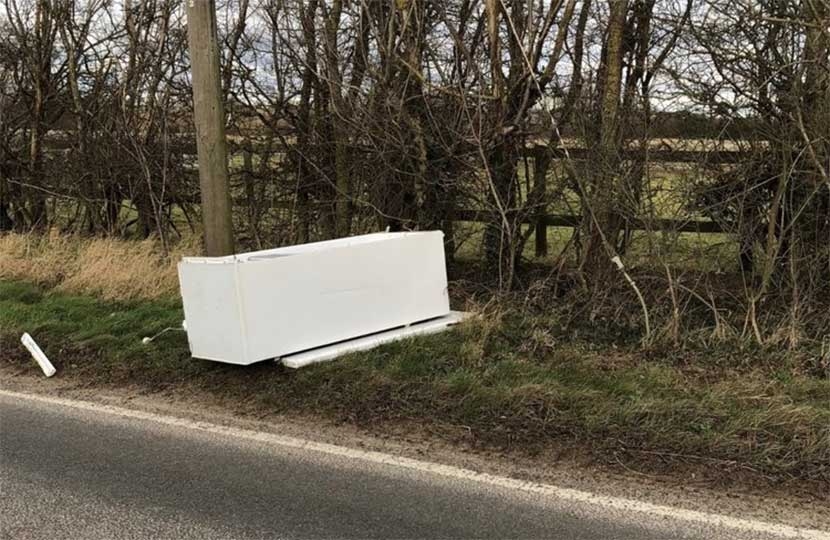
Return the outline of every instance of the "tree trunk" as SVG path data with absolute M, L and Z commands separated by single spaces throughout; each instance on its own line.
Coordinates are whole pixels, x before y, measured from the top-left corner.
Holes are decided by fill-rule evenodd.
M 596 137 L 596 160 L 588 170 L 592 172 L 587 195 L 583 200 L 588 242 L 581 265 L 587 280 L 602 287 L 613 271 L 612 259 L 614 247 L 621 228 L 621 217 L 617 209 L 621 196 L 619 183 L 620 107 L 624 45 L 628 0 L 609 0 L 610 11 L 603 64 L 600 69 L 599 132 Z

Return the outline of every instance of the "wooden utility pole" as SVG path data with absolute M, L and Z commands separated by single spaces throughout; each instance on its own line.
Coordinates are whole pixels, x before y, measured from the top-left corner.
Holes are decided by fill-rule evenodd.
M 211 256 L 231 255 L 234 251 L 232 221 L 232 210 L 228 179 L 224 108 L 220 81 L 219 56 L 217 34 L 215 0 L 186 0 L 189 48 L 192 68 L 192 82 L 202 209 L 206 255 Z

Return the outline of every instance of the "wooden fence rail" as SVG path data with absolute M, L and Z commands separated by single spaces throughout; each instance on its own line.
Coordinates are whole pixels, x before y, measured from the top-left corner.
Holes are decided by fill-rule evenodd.
M 725 232 L 721 224 L 708 220 L 683 220 L 656 218 L 652 219 L 643 219 L 639 218 L 627 221 L 628 228 L 632 230 L 645 231 L 687 232 L 708 234 Z M 542 215 L 528 215 L 523 217 L 522 222 L 529 224 L 541 223 L 547 227 L 578 227 L 582 222 L 582 216 L 576 215 L 554 214 L 546 214 Z M 492 214 L 477 210 L 457 210 L 452 213 L 452 220 L 457 221 L 488 223 L 493 222 Z
M 657 218 L 651 219 L 638 219 L 628 220 L 626 225 L 629 230 L 638 231 L 655 231 L 709 234 L 726 232 L 720 224 L 709 220 L 684 220 Z M 521 222 L 535 226 L 535 251 L 537 256 L 544 256 L 548 254 L 547 235 L 547 227 L 565 227 L 572 228 L 579 227 L 584 217 L 577 215 L 549 214 L 542 215 L 528 215 L 522 216 Z M 452 220 L 481 223 L 490 223 L 494 222 L 492 214 L 476 210 L 457 210 L 452 213 Z
M 739 163 L 748 154 L 735 150 L 689 150 L 665 148 L 656 148 L 645 151 L 641 149 L 632 148 L 622 150 L 620 157 L 625 161 L 629 161 L 645 159 L 653 163 L 703 163 L 711 165 L 723 165 Z M 587 161 L 593 157 L 593 152 L 589 149 L 579 147 L 566 149 L 561 147 L 554 148 L 539 145 L 535 146 L 527 146 L 522 154 L 526 157 L 535 157 L 546 151 L 552 160 L 571 159 L 577 161 Z

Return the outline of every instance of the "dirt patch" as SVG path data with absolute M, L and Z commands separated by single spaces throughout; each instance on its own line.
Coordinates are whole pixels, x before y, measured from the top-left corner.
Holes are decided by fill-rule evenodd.
M 830 496 L 827 492 L 785 484 L 764 486 L 738 469 L 726 477 L 719 473 L 720 481 L 713 481 L 706 464 L 690 462 L 681 467 L 673 459 L 666 474 L 642 473 L 631 467 L 631 459 L 603 462 L 587 459 L 573 448 L 550 446 L 532 455 L 517 449 L 494 449 L 479 445 L 464 426 L 430 425 L 404 419 L 372 425 L 361 425 L 310 414 L 276 414 L 263 408 L 253 401 L 231 400 L 204 390 L 183 385 L 156 391 L 140 385 L 114 386 L 88 384 L 80 378 L 61 376 L 50 379 L 33 376 L 31 369 L 0 363 L 0 388 L 88 401 L 289 436 L 446 464 L 483 472 L 582 490 L 604 495 L 631 498 L 659 504 L 788 524 L 797 527 L 830 528 Z M 660 456 L 647 456 L 651 462 Z

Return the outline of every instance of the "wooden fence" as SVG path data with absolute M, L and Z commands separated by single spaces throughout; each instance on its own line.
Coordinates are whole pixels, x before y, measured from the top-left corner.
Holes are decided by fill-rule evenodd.
M 710 165 L 722 165 L 737 164 L 745 157 L 745 153 L 737 150 L 720 150 L 679 149 L 668 147 L 644 149 L 623 149 L 621 157 L 623 161 L 647 159 L 649 163 L 698 163 Z M 534 159 L 534 182 L 543 182 L 540 191 L 544 194 L 548 168 L 553 161 L 568 159 L 576 161 L 585 161 L 591 158 L 591 151 L 582 147 L 568 148 L 551 148 L 546 145 L 535 144 L 526 146 L 522 157 Z M 689 232 L 707 234 L 724 232 L 723 227 L 718 223 L 708 220 L 683 220 L 659 218 L 645 219 L 638 218 L 626 221 L 626 226 L 629 230 L 640 231 L 658 231 Z M 534 226 L 535 246 L 536 256 L 543 256 L 548 254 L 547 231 L 548 227 L 579 227 L 584 217 L 577 215 L 539 213 L 534 214 L 528 213 L 521 218 L 523 222 Z M 453 220 L 486 223 L 492 221 L 492 216 L 484 212 L 475 210 L 458 210 L 453 213 Z
M 622 149 L 620 158 L 624 161 L 646 160 L 650 163 L 694 163 L 710 165 L 725 165 L 736 164 L 746 157 L 745 153 L 737 149 L 705 148 L 707 141 L 690 141 L 674 140 L 666 142 L 660 141 L 648 149 L 636 148 Z M 543 182 L 538 188 L 544 194 L 548 168 L 552 162 L 568 159 L 578 162 L 583 162 L 591 159 L 591 150 L 579 146 L 551 148 L 547 145 L 531 142 L 525 146 L 521 157 L 533 159 L 534 165 L 534 182 Z M 683 220 L 656 218 L 630 220 L 625 224 L 629 230 L 689 232 L 707 234 L 724 232 L 720 224 L 709 220 Z M 583 216 L 539 213 L 523 215 L 522 221 L 535 227 L 535 240 L 536 254 L 541 257 L 547 254 L 547 227 L 579 227 Z M 452 220 L 486 223 L 492 222 L 492 215 L 481 210 L 461 209 L 452 212 Z M 195 155 L 195 147 L 190 134 L 179 134 L 173 138 L 172 151 L 186 155 Z M 62 133 L 54 132 L 58 136 L 47 138 L 47 147 L 52 150 L 64 150 L 72 146 L 71 138 Z M 231 152 L 247 154 L 254 153 L 264 144 L 254 141 L 242 146 L 237 136 L 231 140 Z M 673 148 L 671 142 L 679 143 Z

